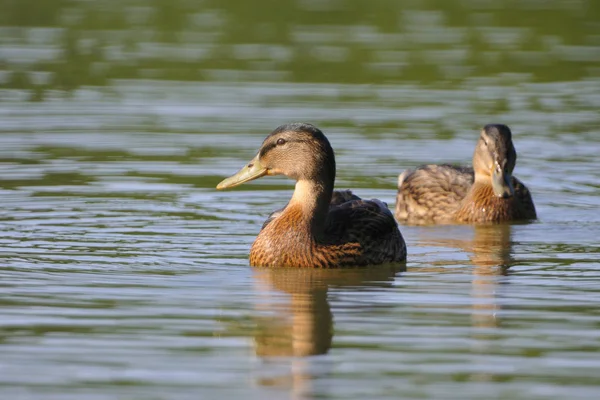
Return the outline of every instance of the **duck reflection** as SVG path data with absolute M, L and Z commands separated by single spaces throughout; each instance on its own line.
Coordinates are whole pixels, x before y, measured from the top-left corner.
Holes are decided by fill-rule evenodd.
M 278 366 L 276 376 L 271 375 L 267 378 L 259 378 L 259 384 L 270 386 L 291 386 L 292 394 L 306 395 L 310 388 L 315 366 L 307 356 L 326 354 L 331 347 L 334 331 L 334 319 L 328 299 L 329 288 L 355 286 L 366 287 L 389 286 L 397 273 L 405 270 L 405 266 L 383 265 L 366 269 L 340 269 L 330 270 L 318 269 L 258 268 L 254 269 L 254 279 L 260 298 L 257 308 L 260 315 L 255 322 L 257 327 L 254 337 L 256 355 L 267 362 L 272 361 L 277 357 L 292 357 L 285 359 L 289 366 L 289 373 L 281 375 L 282 368 Z M 323 365 L 315 367 L 322 369 Z
M 475 233 L 470 251 L 470 258 L 473 265 L 472 291 L 473 307 L 472 318 L 473 326 L 482 328 L 489 327 L 497 327 L 499 323 L 498 312 L 500 308 L 496 298 L 497 292 L 497 285 L 501 282 L 497 275 L 506 275 L 513 261 L 512 256 L 511 225 L 489 225 L 475 227 Z
M 472 229 L 472 236 L 464 238 L 449 238 L 431 237 L 431 232 L 427 232 L 427 236 L 419 238 L 420 245 L 427 246 L 429 245 L 445 247 L 457 248 L 465 252 L 468 256 L 473 266 L 475 275 L 506 275 L 508 269 L 512 263 L 512 253 L 511 230 L 512 226 L 508 224 L 493 224 L 488 225 L 475 225 L 471 227 L 462 226 L 454 227 L 458 230 L 451 230 L 444 233 L 452 235 L 467 236 L 464 229 Z M 433 262 L 433 265 L 442 265 L 446 267 L 453 264 L 464 264 L 460 262 L 445 260 Z M 447 272 L 448 268 L 431 267 L 426 267 L 420 270 L 427 272 L 437 271 L 442 272 Z
M 325 354 L 331 346 L 333 334 L 333 317 L 327 297 L 329 287 L 358 286 L 385 286 L 390 284 L 397 273 L 404 269 L 397 266 L 379 266 L 374 268 L 364 269 L 319 269 L 255 268 L 254 275 L 257 289 L 263 296 L 264 301 L 258 305 L 259 310 L 268 312 L 269 316 L 261 317 L 258 321 L 258 327 L 255 337 L 256 355 L 261 356 L 305 356 Z M 281 299 L 281 292 L 287 294 L 287 299 Z
M 472 274 L 472 318 L 474 326 L 487 327 L 494 327 L 498 326 L 497 312 L 500 307 L 496 301 L 497 285 L 504 280 L 499 277 L 506 275 L 513 262 L 512 253 L 511 224 L 491 224 L 489 225 L 476 225 L 472 227 L 473 236 L 466 239 L 430 239 L 423 242 L 439 246 L 458 248 L 467 254 L 473 267 Z M 433 268 L 442 272 L 448 272 L 448 268 Z M 439 263 L 449 264 L 446 260 Z M 430 270 L 429 267 L 423 270 Z
M 489 381 L 496 378 L 493 373 L 484 372 L 489 368 L 487 355 L 494 348 L 496 340 L 502 334 L 499 330 L 501 323 L 499 315 L 501 307 L 498 294 L 500 286 L 507 283 L 505 276 L 513 263 L 512 234 L 512 226 L 507 224 L 498 225 L 480 225 L 472 227 L 472 236 L 465 239 L 436 239 L 422 240 L 421 243 L 437 246 L 456 248 L 466 253 L 473 267 L 471 271 L 471 304 L 467 305 L 470 313 L 471 337 L 472 353 L 481 356 L 474 358 L 474 363 L 482 363 L 480 368 L 474 367 L 475 371 L 470 374 L 469 379 L 475 381 Z M 460 261 L 460 268 L 434 268 L 433 271 L 446 272 L 465 271 L 464 261 Z M 454 229 L 458 229 L 463 237 L 465 230 L 471 227 L 453 227 L 449 234 L 457 234 Z M 447 266 L 449 262 L 440 261 Z
M 472 345 L 473 352 L 484 356 L 490 352 L 499 333 L 498 329 L 501 323 L 499 316 L 501 306 L 498 300 L 498 287 L 505 281 L 498 275 L 506 275 L 513 261 L 512 254 L 511 225 L 490 225 L 476 227 L 472 245 L 470 258 L 474 266 L 471 291 L 472 303 L 471 322 L 474 329 L 472 336 L 473 340 Z M 487 357 L 476 359 L 482 363 L 481 368 L 471 374 L 470 380 L 481 382 L 494 380 L 496 374 L 485 372 Z
M 470 247 L 465 248 L 470 254 L 470 258 L 475 268 L 474 274 L 479 275 L 505 275 L 512 262 L 512 253 L 511 230 L 512 226 L 507 224 L 499 225 L 483 225 L 474 227 L 474 236 Z

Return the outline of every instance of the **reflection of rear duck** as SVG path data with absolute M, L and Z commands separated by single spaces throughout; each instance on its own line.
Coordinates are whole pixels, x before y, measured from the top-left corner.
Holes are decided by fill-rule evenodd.
M 512 176 L 517 156 L 512 141 L 510 129 L 506 125 L 490 124 L 483 128 L 473 156 L 473 168 L 444 165 L 427 165 L 403 172 L 399 177 L 395 214 L 398 221 L 410 224 L 461 223 L 495 222 L 536 219 L 536 211 L 529 191 L 525 185 Z
M 406 257 L 405 243 L 391 212 L 384 203 L 378 200 L 362 200 L 347 191 L 334 193 L 333 189 L 336 170 L 334 152 L 324 134 L 313 125 L 300 123 L 279 126 L 265 139 L 256 157 L 236 174 L 218 184 L 217 189 L 229 188 L 266 175 L 283 174 L 297 181 L 292 198 L 284 209 L 273 213 L 265 223 L 252 247 L 250 254 L 250 264 L 254 266 L 276 266 L 329 268 L 349 266 L 362 266 L 404 261 Z

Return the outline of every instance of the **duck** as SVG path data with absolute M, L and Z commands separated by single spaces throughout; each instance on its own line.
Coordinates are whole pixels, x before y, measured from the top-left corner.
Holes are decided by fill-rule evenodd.
M 279 126 L 265 138 L 256 156 L 235 174 L 219 183 L 216 189 L 221 190 L 234 187 L 265 176 L 284 175 L 296 181 L 294 191 L 291 198 L 285 207 L 272 213 L 266 220 L 251 247 L 249 258 L 250 266 L 267 267 L 333 268 L 371 266 L 380 264 L 401 263 L 406 260 L 406 244 L 392 213 L 385 203 L 377 199 L 363 200 L 349 190 L 334 191 L 336 168 L 334 151 L 324 133 L 314 125 L 306 123 L 290 123 Z
M 516 221 L 535 220 L 537 215 L 530 191 L 522 182 L 513 176 L 517 155 L 512 139 L 512 133 L 509 127 L 503 124 L 489 124 L 482 127 L 472 160 L 472 167 L 462 167 L 445 164 L 441 165 L 424 165 L 412 170 L 407 170 L 399 175 L 395 212 L 396 220 L 409 225 L 498 223 Z

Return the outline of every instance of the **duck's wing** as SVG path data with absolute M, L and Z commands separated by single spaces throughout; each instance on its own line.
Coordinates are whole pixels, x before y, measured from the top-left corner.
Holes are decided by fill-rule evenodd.
M 271 213 L 268 217 L 263 224 L 261 228 L 261 231 L 271 222 L 282 214 L 285 208 L 284 206 L 283 208 L 282 208 Z
M 353 194 L 354 193 L 350 190 L 334 190 L 332 196 L 332 200 L 331 198 L 330 206 L 338 206 L 343 204 L 344 203 L 354 200 L 361 200 L 361 198 Z
M 395 214 L 399 221 L 413 224 L 441 222 L 452 218 L 452 214 L 457 210 L 462 200 L 466 195 L 474 180 L 474 172 L 472 168 L 447 165 L 425 165 L 413 170 L 408 170 L 399 175 Z
M 536 219 L 537 217 L 536 210 L 532 198 L 531 194 L 528 188 L 519 180 L 513 176 L 512 181 L 515 192 L 515 196 L 519 201 L 519 219 Z
M 357 260 L 357 264 L 368 265 L 402 261 L 406 260 L 406 246 L 392 213 L 384 202 L 376 199 L 370 200 L 363 200 L 359 198 L 344 202 L 338 205 L 331 206 L 326 223 L 324 240 L 326 244 L 339 245 L 350 243 L 358 243 L 360 247 L 360 255 Z

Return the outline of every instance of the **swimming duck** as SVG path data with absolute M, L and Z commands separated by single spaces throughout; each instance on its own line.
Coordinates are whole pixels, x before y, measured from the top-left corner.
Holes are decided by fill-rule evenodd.
M 284 208 L 271 214 L 263 226 L 250 251 L 250 266 L 332 268 L 350 266 L 363 266 L 405 261 L 406 257 L 406 246 L 392 213 L 384 202 L 377 200 L 363 200 L 348 191 L 333 191 L 336 169 L 334 152 L 323 132 L 309 123 L 293 123 L 280 126 L 267 136 L 256 156 L 237 173 L 218 184 L 217 189 L 230 188 L 267 175 L 284 175 L 296 181 L 294 192 L 290 201 Z
M 479 223 L 536 219 L 536 210 L 530 193 L 526 186 L 512 175 L 517 156 L 512 140 L 512 134 L 508 126 L 500 124 L 488 124 L 482 130 L 473 157 L 473 168 L 447 165 L 425 165 L 402 173 L 399 177 L 395 216 L 401 222 L 409 224 L 464 223 Z

